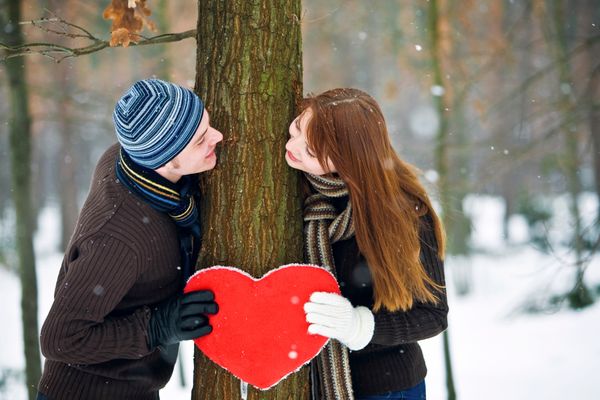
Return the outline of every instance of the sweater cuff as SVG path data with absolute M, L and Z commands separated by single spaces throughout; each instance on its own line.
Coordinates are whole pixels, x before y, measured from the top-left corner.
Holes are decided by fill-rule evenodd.
M 355 308 L 355 311 L 358 317 L 359 323 L 359 327 L 355 336 L 345 344 L 349 349 L 355 351 L 360 350 L 367 346 L 370 342 L 373 336 L 375 324 L 374 320 L 374 316 L 370 309 L 360 306 Z

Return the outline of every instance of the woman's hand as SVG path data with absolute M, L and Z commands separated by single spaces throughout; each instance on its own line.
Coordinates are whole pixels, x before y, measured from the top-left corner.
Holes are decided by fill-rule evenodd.
M 321 292 L 315 292 L 310 296 L 310 301 L 304 304 L 304 309 L 306 313 L 306 319 L 310 324 L 308 330 L 309 334 L 318 334 L 327 337 L 336 339 L 343 343 L 351 350 L 359 350 L 365 347 L 370 341 L 373 335 L 374 329 L 374 317 L 372 313 L 368 308 L 361 306 L 353 307 L 349 300 L 342 296 L 337 294 Z

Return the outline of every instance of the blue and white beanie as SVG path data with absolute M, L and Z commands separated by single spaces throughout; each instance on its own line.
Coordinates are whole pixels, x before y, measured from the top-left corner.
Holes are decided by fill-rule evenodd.
M 190 90 L 171 83 L 155 79 L 139 80 L 126 92 L 116 104 L 113 114 L 113 119 L 118 140 L 131 159 L 140 165 L 152 169 L 157 169 L 176 157 L 186 146 L 195 134 L 203 115 L 204 107 L 202 100 L 195 93 Z

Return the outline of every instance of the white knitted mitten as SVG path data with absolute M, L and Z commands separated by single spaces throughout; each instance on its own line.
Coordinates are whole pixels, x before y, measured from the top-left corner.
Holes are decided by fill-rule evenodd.
M 314 334 L 318 334 L 327 337 L 337 339 L 351 350 L 359 350 L 363 348 L 371 341 L 374 330 L 374 317 L 372 312 L 367 308 L 362 306 L 354 307 L 349 300 L 342 296 L 337 294 L 321 292 L 316 292 L 311 295 L 309 302 L 305 303 L 304 310 L 306 313 L 306 319 L 310 324 L 307 332 Z

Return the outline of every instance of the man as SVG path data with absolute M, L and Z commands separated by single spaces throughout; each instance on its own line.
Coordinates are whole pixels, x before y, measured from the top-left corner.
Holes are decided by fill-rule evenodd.
M 100 159 L 95 170 L 89 193 L 66 251 L 56 286 L 54 302 L 41 330 L 41 349 L 47 360 L 39 387 L 38 399 L 61 400 L 127 399 L 132 400 L 158 399 L 158 391 L 170 380 L 177 354 L 179 341 L 193 339 L 212 332 L 207 315 L 216 313 L 218 308 L 210 291 L 199 291 L 182 295 L 182 288 L 193 270 L 199 250 L 200 229 L 197 205 L 197 174 L 214 168 L 216 164 L 215 146 L 224 138 L 219 131 L 210 126 L 210 119 L 201 99 L 190 90 L 159 80 L 143 80 L 135 83 L 117 103 L 113 116 L 118 143 L 109 148 Z

